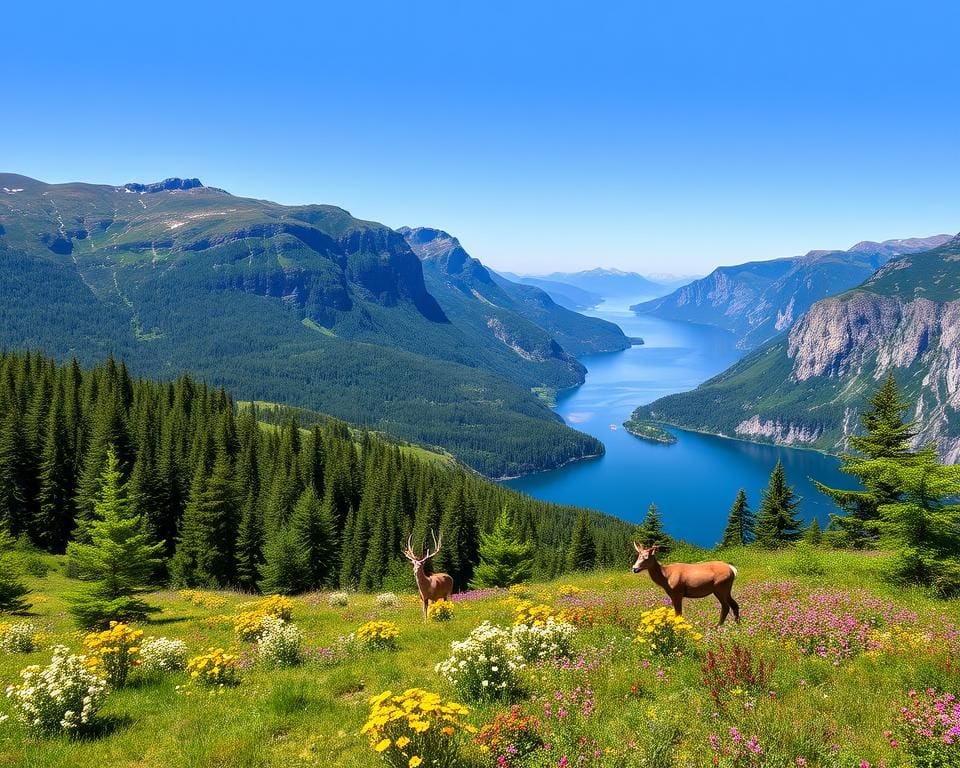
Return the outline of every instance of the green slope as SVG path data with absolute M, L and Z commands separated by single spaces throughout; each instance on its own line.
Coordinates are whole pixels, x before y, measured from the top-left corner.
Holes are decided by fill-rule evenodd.
M 157 192 L 84 184 L 48 185 L 14 174 L 0 174 L 0 186 L 21 191 L 0 193 L 0 346 L 39 348 L 62 359 L 73 354 L 88 364 L 111 352 L 123 357 L 137 374 L 168 377 L 187 371 L 232 389 L 242 398 L 275 401 L 315 409 L 419 443 L 442 446 L 482 473 L 497 477 L 535 471 L 602 450 L 598 440 L 568 428 L 530 391 L 535 387 L 559 388 L 580 382 L 583 369 L 565 353 L 547 361 L 526 359 L 448 317 L 424 284 L 421 263 L 400 234 L 380 224 L 359 220 L 335 206 L 286 206 L 233 196 L 217 189 L 174 182 Z

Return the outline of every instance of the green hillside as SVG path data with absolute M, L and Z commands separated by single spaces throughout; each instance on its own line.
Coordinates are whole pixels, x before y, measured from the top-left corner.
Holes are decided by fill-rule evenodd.
M 919 422 L 918 444 L 936 443 L 943 458 L 956 462 L 960 454 L 958 403 L 952 393 L 956 391 L 953 361 L 958 353 L 954 331 L 960 298 L 960 238 L 936 248 L 896 258 L 854 290 L 818 302 L 781 337 L 760 348 L 693 391 L 667 396 L 636 410 L 633 417 L 734 437 L 837 451 L 844 449 L 846 436 L 859 426 L 855 414 L 883 375 L 893 373 L 907 398 L 917 404 L 911 416 Z
M 0 195 L 0 347 L 38 348 L 63 360 L 73 356 L 88 365 L 111 353 L 123 358 L 136 374 L 167 378 L 188 371 L 250 400 L 269 400 L 314 409 L 416 442 L 442 446 L 482 473 L 493 476 L 522 474 L 602 451 L 599 441 L 566 427 L 531 391 L 534 387 L 563 388 L 582 382 L 583 368 L 535 323 L 508 329 L 520 348 L 546 346 L 551 355 L 523 355 L 509 344 L 493 341 L 463 321 L 449 318 L 425 286 L 420 262 L 400 234 L 380 224 L 358 220 L 336 206 L 286 206 L 229 195 L 221 190 L 179 180 L 154 186 L 48 185 L 19 175 L 1 174 L 1 186 L 18 191 Z

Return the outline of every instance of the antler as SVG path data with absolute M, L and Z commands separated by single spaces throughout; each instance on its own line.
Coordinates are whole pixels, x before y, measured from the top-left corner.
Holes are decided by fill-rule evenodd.
M 429 549 L 423 558 L 424 561 L 432 557 L 437 554 L 440 550 L 442 546 L 442 531 L 441 531 L 439 541 L 431 528 L 431 537 L 433 538 L 434 546 L 434 550 L 431 552 Z
M 413 561 L 418 559 L 414 553 L 412 549 L 412 532 L 408 538 L 407 545 L 403 552 L 404 555 L 408 560 Z

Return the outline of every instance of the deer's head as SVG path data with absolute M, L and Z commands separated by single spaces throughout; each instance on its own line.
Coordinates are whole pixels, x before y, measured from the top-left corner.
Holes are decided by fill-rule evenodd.
M 440 551 L 442 544 L 442 531 L 438 541 L 431 528 L 431 536 L 433 540 L 434 546 L 433 550 L 427 549 L 424 555 L 417 555 L 412 549 L 412 533 L 408 538 L 408 542 L 403 554 L 413 566 L 414 574 L 419 574 L 422 570 L 425 562 Z
M 639 573 L 648 568 L 655 559 L 655 555 L 659 550 L 659 545 L 656 544 L 651 547 L 645 547 L 633 542 L 633 546 L 637 554 L 637 558 L 632 568 L 634 573 Z

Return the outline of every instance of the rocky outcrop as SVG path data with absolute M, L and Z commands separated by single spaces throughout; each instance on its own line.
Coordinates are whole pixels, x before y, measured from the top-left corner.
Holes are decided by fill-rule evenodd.
M 811 427 L 807 425 L 791 423 L 784 423 L 778 420 L 763 420 L 756 414 L 750 418 L 739 423 L 734 430 L 737 436 L 751 439 L 762 438 L 785 445 L 808 444 L 815 443 L 820 437 L 823 431 L 821 427 Z
M 183 190 L 187 190 L 205 186 L 196 178 L 184 179 L 176 177 L 172 177 L 159 182 L 145 184 L 141 183 L 127 183 L 123 187 L 130 192 L 137 193 L 155 193 L 164 191 Z

